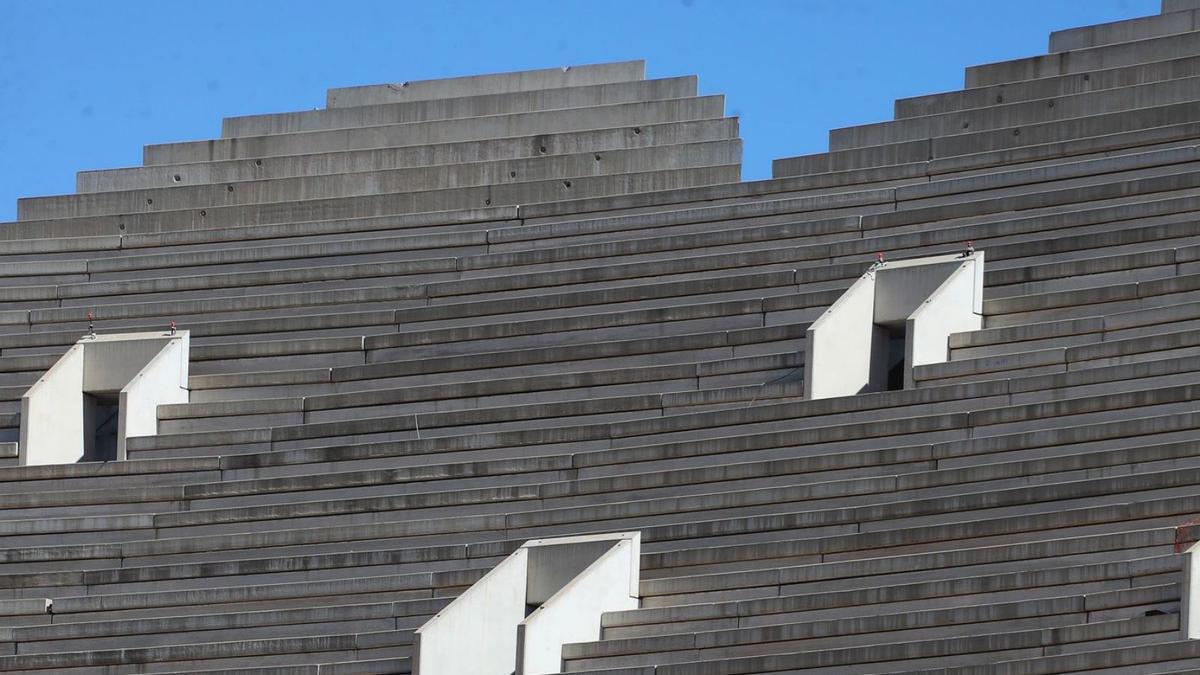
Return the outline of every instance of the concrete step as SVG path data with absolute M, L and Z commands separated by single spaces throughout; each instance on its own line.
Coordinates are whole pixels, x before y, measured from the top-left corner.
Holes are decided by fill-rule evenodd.
M 968 67 L 965 73 L 965 85 L 969 88 L 1033 79 L 1042 77 L 1146 63 L 1195 55 L 1200 47 L 1200 33 L 1193 31 L 1080 49 L 1040 56 Z
M 1124 147 L 1151 139 L 1175 141 L 1184 138 L 1195 138 L 1196 128 L 1191 125 L 1196 116 L 1195 103 L 1179 103 L 987 131 L 876 146 L 776 160 L 774 175 L 783 177 L 834 171 L 846 171 L 919 162 L 931 162 L 929 171 L 935 173 L 960 170 L 965 166 L 996 166 L 998 162 L 1024 157 L 1039 158 L 1060 156 L 1065 153 L 1080 154 L 1097 152 L 1109 147 Z
M 900 614 L 860 615 L 842 619 L 784 622 L 747 628 L 703 631 L 692 634 L 649 634 L 645 636 L 568 645 L 564 649 L 564 658 L 569 661 L 626 657 L 638 654 L 655 654 L 662 660 L 695 660 L 697 656 L 715 655 L 718 649 L 727 648 L 734 652 L 789 651 L 796 647 L 819 649 L 854 646 L 863 643 L 990 633 L 998 629 L 1057 628 L 1088 622 L 1088 611 L 1109 610 L 1124 606 L 1134 610 L 1150 607 L 1168 607 L 1179 599 L 1177 587 L 1171 599 L 1166 585 L 1158 602 L 1146 603 L 1145 593 L 1118 591 L 1089 595 L 1062 596 L 1029 603 L 1000 603 L 993 605 L 972 605 Z
M 1156 639 L 1176 631 L 1177 616 L 1169 615 L 1123 621 L 1076 625 L 1045 631 L 1039 629 L 939 639 L 916 639 L 911 642 L 885 643 L 849 648 L 834 648 L 810 652 L 788 652 L 772 655 L 730 657 L 727 649 L 715 649 L 712 660 L 689 661 L 653 666 L 654 674 L 669 675 L 696 672 L 700 668 L 713 673 L 772 672 L 834 666 L 853 666 L 878 668 L 917 667 L 926 668 L 963 662 L 963 655 L 975 655 L 974 663 L 980 665 L 992 663 L 1002 656 L 1031 658 L 1048 651 L 1074 651 L 1071 646 L 1082 642 L 1078 649 L 1101 648 L 1116 636 L 1150 636 Z M 620 660 L 595 659 L 568 663 L 568 672 L 589 673 L 614 672 L 606 669 L 613 666 L 623 668 L 628 664 Z
M 186 142 L 145 146 L 143 162 L 146 166 L 239 159 L 251 159 L 300 154 L 441 143 L 531 135 L 538 133 L 597 129 L 724 117 L 724 96 L 716 95 L 498 115 L 334 130 Z
M 984 108 L 970 109 L 837 129 L 830 131 L 829 144 L 830 152 L 978 132 L 993 129 L 1005 129 L 1140 108 L 1196 101 L 1196 78 L 1183 78 L 1028 101 L 998 104 Z
M 340 248 L 329 248 L 333 244 L 312 244 L 306 248 L 278 247 L 271 249 L 247 249 L 242 251 L 242 256 L 233 260 L 267 259 L 280 257 L 271 253 L 276 251 L 284 257 L 303 255 L 305 251 L 343 251 L 347 253 L 402 248 L 410 246 L 469 244 L 477 239 L 482 242 L 483 232 L 477 236 L 458 235 L 439 238 L 417 237 L 340 242 Z M 118 271 L 141 269 L 154 265 L 169 266 L 174 269 L 207 261 L 218 262 L 232 258 L 229 254 L 215 251 L 204 254 L 200 252 L 162 256 L 139 256 L 103 259 L 89 263 L 97 275 L 111 275 Z M 178 292 L 187 288 L 178 284 L 184 282 L 194 287 L 208 283 L 204 278 L 197 278 L 179 279 L 169 286 L 170 278 L 134 285 L 115 286 L 111 284 L 76 285 L 60 287 L 53 294 L 66 297 L 84 294 L 89 292 L 113 295 L 124 289 Z M 280 273 L 261 274 L 256 275 L 244 273 L 240 275 L 222 275 L 211 278 L 218 283 L 252 283 L 256 281 L 287 281 L 288 277 Z M 47 287 L 32 287 L 27 290 L 11 289 L 10 294 L 14 297 L 38 297 L 42 290 L 51 290 Z M 365 267 L 368 274 L 387 269 L 376 266 Z M 346 274 L 338 269 L 330 269 L 330 273 L 340 276 Z M 308 272 L 298 271 L 299 274 L 309 276 Z M 71 303 L 83 304 L 82 299 Z
M 1001 420 L 1007 417 L 1012 419 L 1017 413 L 1024 414 L 1024 419 L 1032 419 L 1037 416 L 1031 411 L 1043 411 L 1051 416 L 1057 416 L 1069 410 L 1074 410 L 1082 412 L 1101 410 L 1097 406 L 1106 406 L 1115 410 L 1133 405 L 1147 406 L 1147 402 L 1154 401 L 1158 406 L 1169 400 L 1177 400 L 1182 395 L 1184 399 L 1189 395 L 1190 387 L 1185 386 L 1155 390 L 1148 390 L 1139 398 L 1130 398 L 1126 396 L 1125 400 L 1117 400 L 1109 396 L 1095 396 L 1074 401 L 1074 406 L 1065 409 L 1061 404 L 1035 404 L 1016 407 L 1000 416 L 1000 411 L 991 411 L 995 413 L 991 418 L 983 417 L 983 411 L 976 416 L 982 424 L 987 419 Z M 586 461 L 588 465 L 593 467 L 593 472 L 600 469 L 605 460 L 595 461 L 610 456 L 623 454 L 628 456 L 629 453 L 602 452 L 598 454 L 582 455 L 576 455 L 575 463 Z M 758 442 L 779 442 L 779 436 L 778 432 L 755 439 Z M 670 452 L 677 456 L 684 449 L 676 444 L 672 444 Z M 367 479 L 369 484 L 376 483 L 377 478 L 373 478 L 369 476 L 362 476 L 358 479 Z M 613 466 L 619 468 L 628 464 L 628 457 L 625 462 L 614 462 Z M 913 414 L 903 410 L 889 414 L 902 417 L 906 413 Z M 645 454 L 654 447 L 646 448 L 642 447 L 638 452 Z M 752 443 L 742 451 L 757 447 Z M 703 451 L 704 446 L 700 446 L 691 451 L 699 450 Z M 282 485 L 293 485 L 286 480 Z M 800 428 L 805 428 L 811 424 L 800 425 Z M 1147 412 L 1154 408 L 1145 408 Z M 1139 414 L 1148 414 L 1139 410 Z M 797 406 L 787 406 L 795 409 Z M 876 422 L 881 422 L 877 417 Z
M 228 666 L 248 666 L 259 662 L 270 665 L 282 655 L 307 662 L 352 659 L 360 656 L 369 657 L 409 655 L 411 641 L 403 639 L 398 632 L 384 632 L 307 637 L 236 641 L 134 649 L 66 652 L 9 656 L 0 657 L 0 667 L 14 673 L 37 672 L 80 673 L 95 672 L 95 668 L 118 665 L 140 665 L 144 672 L 168 672 L 199 667 L 207 669 L 221 670 Z
M 1002 673 L 1017 673 L 1032 666 L 1052 672 L 1059 670 L 1102 673 L 1106 675 L 1120 673 L 1194 672 L 1194 666 L 1200 665 L 1197 661 L 1197 646 L 1195 641 L 1176 641 L 1165 637 L 1151 644 L 1136 645 L 1088 650 L 1076 653 L 1035 656 L 1025 660 L 1013 660 L 993 661 L 990 665 L 993 670 Z M 932 672 L 938 675 L 965 675 L 973 671 L 978 672 L 982 666 L 974 665 L 953 665 L 932 671 L 921 668 L 907 671 L 903 675 L 913 675 Z
M 322 606 L 322 607 L 135 619 L 63 623 L 43 626 L 18 627 L 11 630 L 11 639 L 21 654 L 30 654 L 120 648 L 125 649 L 214 642 L 230 639 L 272 639 L 309 636 L 323 632 L 344 633 L 363 633 L 402 630 L 410 635 L 412 624 L 427 617 L 446 603 L 426 600 L 369 604 Z
M 257 419 L 283 424 L 307 421 L 316 422 L 377 416 L 389 412 L 403 413 L 415 410 L 439 409 L 448 414 L 442 420 L 428 419 L 431 427 L 484 423 L 491 418 L 516 420 L 531 417 L 558 417 L 538 411 L 517 412 L 519 405 L 541 406 L 549 396 L 565 406 L 561 415 L 588 413 L 585 401 L 594 401 L 594 412 L 615 412 L 626 406 L 661 411 L 662 401 L 643 398 L 694 386 L 704 389 L 751 380 L 756 384 L 800 367 L 800 359 L 792 352 L 722 361 L 574 372 L 521 378 L 466 381 L 435 386 L 395 387 L 377 383 L 342 388 L 342 393 L 315 394 L 301 397 L 248 400 L 228 399 L 204 403 L 181 404 L 160 410 L 160 422 L 173 421 L 160 426 L 160 433 L 170 433 L 172 428 L 196 423 L 199 418 L 220 418 L 211 421 L 227 428 L 244 428 Z M 609 390 L 618 391 L 644 392 L 632 398 L 611 400 L 612 408 L 598 400 Z M 447 400 L 446 404 L 421 405 L 417 402 Z M 506 409 L 485 413 L 493 404 Z M 578 406 L 565 404 L 579 400 Z M 459 404 L 457 399 L 472 399 Z
M 494 436 L 494 447 L 525 446 L 548 442 L 564 443 L 571 438 L 581 441 L 613 437 L 614 432 L 620 437 L 645 437 L 656 430 L 677 431 L 693 429 L 718 429 L 727 424 L 738 424 L 740 419 L 761 422 L 774 419 L 791 419 L 845 409 L 828 407 L 833 405 L 846 406 L 850 400 L 843 399 L 824 402 L 814 401 L 801 404 L 757 407 L 755 411 L 735 411 L 681 416 L 655 422 L 653 426 L 638 424 L 609 425 L 578 430 L 568 437 L 562 429 L 549 435 L 527 431 Z M 904 401 L 930 401 L 967 393 L 959 386 L 908 393 L 893 393 L 873 396 L 855 402 L 851 410 L 864 410 L 881 405 L 892 406 Z M 203 435 L 167 437 L 141 438 L 130 444 L 136 452 L 163 447 L 194 448 L 218 439 Z M 447 438 L 438 441 L 404 442 L 400 454 L 460 453 L 464 450 L 479 450 L 478 444 L 463 444 L 460 448 Z M 1033 375 L 1029 385 L 1019 387 L 1020 392 L 1037 392 L 1039 387 L 1076 382 L 1087 385 L 1103 380 L 1092 375 L 1097 370 L 1049 377 Z M 350 454 L 347 447 L 337 448 L 337 457 L 349 461 L 387 455 L 396 452 L 394 443 L 380 447 L 362 446 L 360 455 Z M 1152 374 L 1178 372 L 1177 366 L 1168 369 L 1152 368 L 1153 364 L 1129 366 L 1113 366 L 1114 378 L 1139 377 L 1132 367 Z M 777 433 L 745 439 L 733 452 L 744 452 L 770 446 L 781 439 Z M 291 461 L 283 461 L 291 455 L 275 453 L 269 467 L 278 461 L 293 462 L 325 461 L 321 449 L 295 453 Z M 1009 387 L 1003 381 L 973 386 L 976 397 L 1006 393 Z M 407 429 L 413 425 L 397 426 L 361 419 L 357 424 L 361 430 Z M 707 445 L 690 443 L 683 446 L 673 446 L 676 453 L 685 448 L 692 448 L 682 456 L 697 452 L 703 454 L 715 452 Z M 287 436 L 281 434 L 277 436 L 279 450 L 288 447 Z M 252 455 L 241 459 L 229 458 L 228 461 L 257 462 L 263 460 Z M 628 456 L 619 455 L 616 465 L 629 460 Z M 252 436 L 270 441 L 272 434 Z M 787 442 L 796 442 L 797 438 L 787 435 Z M 227 437 L 227 442 L 235 442 L 236 435 Z M 260 466 L 256 464 L 241 464 L 235 466 Z M 594 467 L 607 462 L 593 462 Z M 1171 367 L 1173 362 L 1162 362 Z
M 1076 28 L 1062 30 L 1051 33 L 1049 40 L 1049 51 L 1055 53 L 1159 37 L 1193 31 L 1200 28 L 1197 24 L 1197 11 L 1192 9 L 1178 12 L 1166 12 L 1161 14 Z
M 428 100 L 432 99 L 557 88 L 639 80 L 645 78 L 645 63 L 641 60 L 580 65 L 505 73 L 402 82 L 389 84 L 334 88 L 328 91 L 327 108 L 340 108 L 398 101 Z
M 572 108 L 615 103 L 688 97 L 697 95 L 697 76 L 680 77 L 589 85 L 470 96 L 448 97 L 391 103 L 223 118 L 221 137 L 227 138 L 370 126 L 436 119 L 462 118 L 550 109 Z
M 288 516 L 282 516 L 277 498 L 271 506 L 246 506 L 206 510 L 203 503 L 194 503 L 194 511 L 158 514 L 153 523 L 167 535 L 182 536 L 257 531 L 267 522 L 273 528 L 361 522 L 355 513 L 375 512 L 380 517 L 433 517 L 455 505 L 454 512 L 469 516 L 494 511 L 480 506 L 482 497 L 510 511 L 510 527 L 533 527 L 601 519 L 640 518 L 646 526 L 680 520 L 673 514 L 693 510 L 702 518 L 712 518 L 738 512 L 770 513 L 787 508 L 806 508 L 806 525 L 795 525 L 795 530 L 827 528 L 848 520 L 857 521 L 862 531 L 897 530 L 915 524 L 931 524 L 967 518 L 996 518 L 1018 510 L 1037 513 L 1046 508 L 1071 508 L 1085 501 L 1098 507 L 1112 502 L 1094 498 L 1138 491 L 1152 499 L 1155 491 L 1195 482 L 1196 468 L 1144 473 L 1135 481 L 1123 476 L 1095 480 L 1071 481 L 1072 474 L 1048 475 L 1032 487 L 999 489 L 1019 482 L 996 470 L 991 474 L 1005 478 L 971 485 L 955 485 L 949 476 L 931 480 L 918 474 L 896 488 L 897 494 L 871 494 L 878 489 L 878 479 L 832 481 L 803 486 L 738 490 L 714 484 L 705 489 L 726 491 L 706 494 L 698 491 L 687 499 L 676 497 L 620 502 L 629 497 L 615 492 L 604 510 L 579 505 L 588 499 L 547 500 L 548 509 L 534 513 L 520 511 L 539 495 L 552 495 L 554 486 L 522 492 L 512 489 L 490 491 L 477 489 L 431 493 L 418 492 L 401 497 L 346 499 L 334 504 L 319 502 L 289 502 Z M 922 501 L 903 491 L 923 488 L 930 497 Z M 839 487 L 845 492 L 836 499 L 820 499 L 821 495 Z M 679 511 L 667 516 L 666 507 L 677 503 Z M 948 502 L 948 509 L 937 510 L 937 500 Z M 982 482 L 987 472 L 978 470 L 973 476 Z M 718 588 L 708 581 L 705 593 Z M 240 503 L 251 504 L 258 500 L 241 498 Z M 944 490 L 928 489 L 943 483 Z M 837 512 L 820 511 L 837 507 Z M 434 494 L 443 495 L 435 503 Z
M 663 542 L 661 537 L 665 537 L 668 539 L 678 538 L 679 534 L 675 534 L 672 536 L 671 532 L 677 532 L 681 533 L 684 531 L 677 528 L 669 527 L 649 527 L 647 531 L 649 533 L 653 533 L 656 535 L 651 539 L 655 542 Z M 203 550 L 215 551 L 218 548 L 227 548 L 226 544 L 218 546 L 217 543 L 223 538 L 214 538 L 210 537 L 208 538 L 204 538 L 204 545 L 209 547 Z M 1080 511 L 1078 515 L 1088 519 L 1095 518 L 1100 514 L 1092 515 L 1089 509 L 1085 509 Z M 329 532 L 335 536 L 342 538 L 354 533 L 343 530 L 344 531 Z M 1066 514 L 1075 513 L 1060 509 L 1055 512 L 1055 510 L 1051 510 L 1047 515 L 1054 513 Z M 1178 503 L 1174 508 L 1189 508 L 1187 503 Z M 348 528 L 356 532 L 360 531 L 364 532 L 366 531 L 359 527 Z M 1121 509 L 1126 508 L 1119 503 L 1117 503 L 1114 508 Z M 460 522 L 460 524 L 456 525 L 456 528 L 460 528 L 465 525 L 467 525 L 466 522 Z M 745 521 L 745 525 L 748 525 L 756 519 L 752 518 Z M 159 542 L 155 544 L 166 544 L 173 543 L 169 540 L 164 540 L 164 542 Z M 1031 525 L 1036 524 L 1037 519 L 1033 519 L 1029 521 Z M 726 527 L 731 526 L 733 521 L 727 521 L 725 525 Z M 182 540 L 177 539 L 173 542 L 177 544 L 182 543 Z M 696 533 L 691 533 L 689 538 L 696 536 Z M 930 536 L 935 532 L 930 531 L 926 536 Z M 876 541 L 874 545 L 878 545 L 878 538 L 875 537 Z M 735 530 L 728 530 L 728 533 L 732 534 Z M 695 526 L 692 526 L 692 532 L 695 532 Z M 1060 520 L 1066 525 L 1067 520 Z M 178 551 L 178 545 L 176 545 L 174 550 Z M 1062 515 L 1062 518 L 1067 518 L 1067 515 Z M 196 544 L 200 544 L 200 540 L 197 540 Z M 1146 502 L 1147 506 L 1152 502 Z M 976 527 L 980 527 L 977 521 Z M 1018 520 L 1013 520 L 1013 522 L 1018 522 Z M 979 534 L 983 534 L 982 529 Z M 381 523 L 378 527 L 382 527 Z M 925 530 L 929 530 L 928 526 Z M 313 539 L 312 543 L 316 543 Z M 1109 508 L 1110 512 L 1113 509 Z M 132 556 L 132 551 L 129 552 Z M 879 533 L 883 535 L 883 532 Z M 379 537 L 379 534 L 375 535 Z M 936 530 L 935 526 L 934 530 Z
M 291 393 L 302 396 L 372 388 L 391 388 L 393 383 L 398 386 L 421 386 L 438 382 L 451 383 L 605 370 L 617 368 L 701 362 L 721 358 L 740 358 L 767 354 L 803 351 L 804 325 L 793 324 L 755 330 L 703 333 L 649 339 L 567 345 L 554 348 L 500 352 L 465 353 L 451 358 L 384 361 L 357 366 L 302 370 L 235 372 L 211 375 L 197 375 L 190 378 L 191 402 L 201 403 L 239 398 L 269 398 Z
M 773 568 L 791 567 L 815 592 L 884 587 L 893 584 L 972 576 L 971 570 L 999 570 L 1030 569 L 1040 565 L 1046 567 L 1068 563 L 1093 563 L 1108 560 L 1130 560 L 1173 553 L 1174 527 L 1121 527 L 1067 537 L 1013 538 L 1009 541 L 974 542 L 966 548 L 953 542 L 934 543 L 920 550 L 874 556 L 862 553 L 824 557 L 814 552 L 810 541 L 795 538 L 739 543 L 725 543 L 707 547 L 677 548 L 644 554 L 642 565 L 648 579 L 697 577 L 715 573 L 744 572 L 748 577 Z M 681 605 L 606 615 L 603 622 L 605 637 L 639 636 L 675 621 L 696 621 L 695 627 L 734 627 L 719 621 L 729 615 L 714 603 L 707 607 Z M 772 623 L 767 617 L 762 623 Z
M 671 589 L 671 587 L 678 587 L 678 583 L 672 583 L 665 586 L 661 586 L 665 589 Z M 96 583 L 101 583 L 102 576 L 95 578 Z M 731 577 L 730 579 L 734 581 L 738 581 L 738 577 Z M 137 602 L 146 602 L 144 597 Z M 212 571 L 217 572 L 217 568 L 212 568 Z M 247 571 L 253 567 L 246 567 Z M 122 575 L 126 575 L 123 572 Z M 110 580 L 109 583 L 113 583 Z M 166 595 L 162 597 L 167 597 Z M 649 592 L 649 590 L 646 591 Z M 162 595 L 162 593 L 159 594 Z M 281 588 L 282 590 L 282 585 Z M 696 586 L 699 587 L 701 586 Z M 141 597 L 143 596 L 138 596 Z
M 740 174 L 740 165 L 710 167 L 560 180 L 523 182 L 492 186 L 300 201 L 140 213 L 116 216 L 108 215 L 41 221 L 22 221 L 4 227 L 12 238 L 30 237 L 37 231 L 43 236 L 77 236 L 125 232 L 136 233 L 258 225 L 368 217 L 467 209 L 553 200 L 568 197 L 593 196 L 735 182 Z
M 494 139 L 290 155 L 253 160 L 221 160 L 154 166 L 84 171 L 77 174 L 77 192 L 84 193 L 212 184 L 348 172 L 451 165 L 460 163 L 528 159 L 586 152 L 601 153 L 612 151 L 738 138 L 738 119 L 729 117 L 640 125 L 636 134 L 632 127 L 623 127 L 506 137 Z
M 491 162 L 481 162 L 368 172 L 351 172 L 203 185 L 116 192 L 106 192 L 23 199 L 18 202 L 18 220 L 40 220 L 138 212 L 148 205 L 167 210 L 228 206 L 307 199 L 325 199 L 361 195 L 442 190 L 450 188 L 645 172 L 660 169 L 678 169 L 723 165 L 741 162 L 740 140 L 730 140 L 629 150 L 607 151 L 602 155 L 593 151 L 580 154 Z
M 1038 99 L 1130 86 L 1171 79 L 1189 77 L 1200 74 L 1200 57 L 1183 57 L 1124 67 L 1109 68 L 996 85 L 897 99 L 895 103 L 895 119 L 901 119 Z

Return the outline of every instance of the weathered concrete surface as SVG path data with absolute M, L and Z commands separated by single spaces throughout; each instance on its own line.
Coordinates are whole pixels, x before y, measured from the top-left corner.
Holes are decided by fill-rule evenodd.
M 83 193 L 208 184 L 314 175 L 394 169 L 555 156 L 585 152 L 599 152 L 738 138 L 738 126 L 736 117 L 686 122 L 642 125 L 639 134 L 628 128 L 614 128 L 585 131 L 535 134 L 529 136 L 454 143 L 395 147 L 370 150 L 294 155 L 264 159 L 262 163 L 233 160 L 78 172 L 77 192 Z
M 382 171 L 352 172 L 192 186 L 27 199 L 18 201 L 18 220 L 40 220 L 135 212 L 146 206 L 169 210 L 343 197 L 369 194 L 441 190 L 463 187 L 634 173 L 737 164 L 741 157 L 741 140 L 735 140 L 628 150 L 608 151 L 601 155 L 593 151 L 571 155 L 498 162 L 480 162 Z
M 226 138 L 363 126 L 426 120 L 501 114 L 538 110 L 581 107 L 609 103 L 678 98 L 697 95 L 697 80 L 695 76 L 682 77 L 507 93 L 433 99 L 409 102 L 322 109 L 298 112 L 224 118 L 221 136 Z
M 1163 15 L 1056 32 L 1050 55 L 970 68 L 970 89 L 898 100 L 895 120 L 835 132 L 833 152 L 776 161 L 776 179 L 740 183 L 738 130 L 719 96 L 697 97 L 695 77 L 645 80 L 641 62 L 333 90 L 327 110 L 228 119 L 224 139 L 150 147 L 153 166 L 81 172 L 76 195 L 26 201 L 28 220 L 0 225 L 0 670 L 19 672 L 411 673 L 415 631 L 529 539 L 640 531 L 640 607 L 603 614 L 599 639 L 575 638 L 561 652 L 563 671 L 649 675 L 781 672 L 1187 672 L 1200 662 L 1200 647 L 1186 639 L 1185 566 L 1176 549 L 1194 544 L 1200 480 L 1200 113 L 1194 1 L 1166 0 Z M 154 433 L 127 438 L 127 461 L 17 467 L 21 395 L 93 325 L 99 334 L 164 329 L 173 321 L 191 334 L 189 401 L 156 407 Z M 887 263 L 964 253 L 968 242 L 988 256 L 981 301 L 968 317 L 984 326 L 922 341 L 946 361 L 915 364 L 903 389 L 805 398 L 822 346 L 809 344 L 809 329 L 882 252 Z M 869 310 L 896 310 L 897 286 Z
M 144 165 L 156 165 L 236 159 L 256 159 L 276 156 L 491 139 L 540 133 L 585 130 L 723 117 L 724 96 L 715 95 L 664 100 L 592 106 L 576 109 L 552 110 L 352 128 L 144 146 Z
M 393 102 L 436 99 L 485 94 L 503 93 L 641 80 L 645 77 L 645 61 L 632 61 L 559 67 L 536 70 L 421 81 L 407 81 L 384 85 L 371 85 L 330 89 L 327 98 L 327 108 L 337 108 Z

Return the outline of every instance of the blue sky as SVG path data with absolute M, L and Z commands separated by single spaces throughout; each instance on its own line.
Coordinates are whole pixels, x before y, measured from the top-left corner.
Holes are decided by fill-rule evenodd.
M 133 1 L 0 0 L 0 222 L 14 219 L 17 197 L 73 192 L 75 171 L 140 164 L 143 144 L 217 137 L 222 116 L 309 109 L 321 106 L 328 87 L 644 58 L 650 78 L 697 73 L 703 93 L 725 93 L 728 113 L 742 117 L 745 179 L 770 177 L 770 159 L 826 150 L 827 129 L 889 119 L 895 98 L 961 88 L 964 66 L 1044 53 L 1051 30 L 1158 13 L 1160 0 L 794 0 L 790 2 L 693 0 L 558 0 L 554 2 L 410 2 L 205 0 Z

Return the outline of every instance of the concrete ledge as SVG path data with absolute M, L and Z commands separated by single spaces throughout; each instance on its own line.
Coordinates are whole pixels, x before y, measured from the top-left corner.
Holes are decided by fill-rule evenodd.
M 459 96 L 534 90 L 641 80 L 645 75 L 645 61 L 631 61 L 581 65 L 504 73 L 396 83 L 383 85 L 368 85 L 329 89 L 326 107 L 341 108 L 398 101 L 427 100 Z
M 121 216 L 109 215 L 47 221 L 24 221 L 4 225 L 3 230 L 16 239 L 34 232 L 46 237 L 104 232 L 146 233 L 279 224 L 295 221 L 338 220 L 477 208 L 570 198 L 736 182 L 740 174 L 740 164 L 710 167 L 558 180 L 406 193 L 392 193 L 366 196 L 140 213 Z
M 369 171 L 475 162 L 551 157 L 584 152 L 602 153 L 609 151 L 738 138 L 738 119 L 722 118 L 643 125 L 636 128 L 622 127 L 423 145 L 390 147 L 274 157 L 248 162 L 237 160 L 187 163 L 81 172 L 77 174 L 77 192 L 91 192 L 209 184 L 356 171 Z
M 921 162 L 930 163 L 926 173 L 935 174 L 998 166 L 1017 161 L 1030 161 L 1098 152 L 1108 147 L 1119 148 L 1135 147 L 1149 139 L 1159 139 L 1163 142 L 1196 138 L 1194 103 L 1176 104 L 975 133 L 970 133 L 777 160 L 776 176 L 781 177 L 830 172 L 842 172 Z
M 831 130 L 829 136 L 829 151 L 842 151 L 858 147 L 876 146 L 959 134 L 969 131 L 975 133 L 991 129 L 1010 128 L 1134 109 L 1188 102 L 1197 100 L 1195 78 L 1183 78 L 1068 95 L 1046 99 L 997 104 L 983 108 L 962 110 Z
M 676 98 L 696 95 L 697 76 L 609 83 L 468 96 L 448 97 L 316 110 L 223 118 L 221 135 L 225 138 L 366 126 L 401 122 L 515 113 L 534 110 L 570 108 L 609 103 Z
M 724 96 L 714 95 L 606 105 L 559 110 L 540 111 L 369 127 L 176 143 L 144 146 L 143 161 L 146 166 L 239 159 L 252 159 L 278 156 L 413 145 L 424 145 L 537 134 L 717 118 L 724 116 Z
M 899 119 L 982 107 L 1009 102 L 1039 99 L 1127 86 L 1170 79 L 1200 75 L 1200 57 L 1183 57 L 1154 62 L 1023 81 L 899 99 L 895 103 L 895 118 Z
M 1083 49 L 1099 46 L 1189 32 L 1200 28 L 1196 21 L 1200 13 L 1193 9 L 1179 12 L 1168 12 L 1157 15 L 1052 32 L 1049 39 L 1049 52 L 1056 52 Z
M 1042 56 L 968 67 L 965 76 L 965 84 L 969 88 L 1098 69 L 1130 65 L 1186 56 L 1195 56 L 1200 48 L 1200 33 L 1194 32 L 1151 38 L 1075 50 Z
M 88 193 L 50 197 L 25 198 L 18 201 L 18 221 L 144 212 L 150 205 L 157 211 L 291 201 L 297 199 L 325 199 L 387 193 L 418 192 L 477 186 L 646 172 L 658 169 L 679 169 L 726 165 L 739 162 L 741 157 L 740 138 L 675 145 L 660 145 L 651 147 L 535 158 L 461 163 L 422 167 L 312 175 L 231 182 L 216 184 Z

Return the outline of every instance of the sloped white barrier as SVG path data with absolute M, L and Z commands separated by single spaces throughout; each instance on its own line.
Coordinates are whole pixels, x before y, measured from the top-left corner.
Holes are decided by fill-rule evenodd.
M 863 274 L 834 304 L 811 325 L 806 333 L 805 398 L 816 399 L 912 387 L 913 366 L 947 361 L 949 334 L 979 329 L 982 325 L 984 253 L 976 250 L 965 253 L 876 264 Z
M 189 335 L 186 330 L 159 333 L 134 333 L 85 336 L 74 345 L 22 396 L 19 462 L 24 465 L 60 464 L 95 460 L 125 460 L 126 438 L 133 436 L 152 435 L 157 432 L 157 405 L 187 402 Z M 112 434 L 97 431 L 108 422 L 104 416 L 112 416 Z
M 412 661 L 415 675 L 541 675 L 560 672 L 562 644 L 599 639 L 602 613 L 638 608 L 640 532 L 530 540 L 417 630 Z

